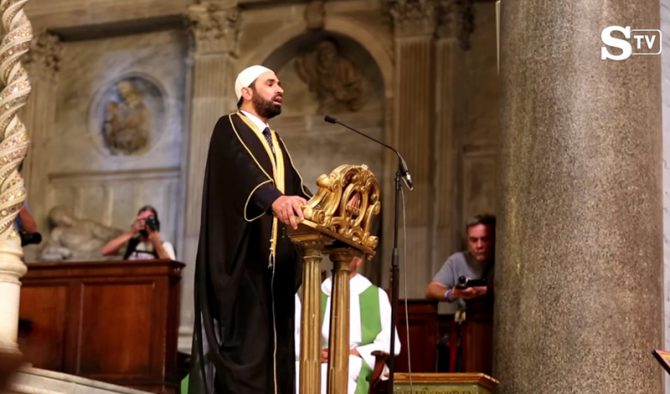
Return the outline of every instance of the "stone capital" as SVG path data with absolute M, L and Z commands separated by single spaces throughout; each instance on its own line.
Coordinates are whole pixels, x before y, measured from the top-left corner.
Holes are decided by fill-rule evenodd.
M 435 27 L 435 7 L 433 1 L 421 0 L 385 0 L 384 8 L 390 17 L 395 36 L 416 36 L 433 35 Z
M 195 44 L 195 48 L 198 54 L 229 53 L 235 54 L 237 50 L 236 46 L 239 30 L 240 12 L 235 2 L 205 2 L 192 5 L 188 8 L 188 16 L 190 24 L 190 28 Z
M 465 50 L 470 49 L 470 36 L 474 29 L 474 19 L 473 0 L 439 0 L 436 5 L 435 13 L 436 15 L 436 28 L 435 33 L 437 38 L 452 38 L 457 39 L 460 47 Z
M 32 77 L 45 77 L 52 81 L 56 79 L 59 71 L 62 49 L 62 44 L 58 36 L 45 31 L 43 31 L 36 35 L 32 41 L 30 50 L 25 56 L 23 60 L 25 65 L 31 68 L 39 68 L 39 72 L 35 73 Z

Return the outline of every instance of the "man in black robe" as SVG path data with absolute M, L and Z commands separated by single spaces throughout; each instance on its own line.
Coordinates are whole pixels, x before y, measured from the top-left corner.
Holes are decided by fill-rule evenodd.
M 240 73 L 235 85 L 239 111 L 219 118 L 211 138 L 205 174 L 200 238 L 196 262 L 195 321 L 189 393 L 268 393 L 291 394 L 295 393 L 294 316 L 294 296 L 300 283 L 302 259 L 297 248 L 286 235 L 286 226 L 296 227 L 308 194 L 282 140 L 266 123 L 281 112 L 283 90 L 274 72 L 262 66 L 251 66 Z

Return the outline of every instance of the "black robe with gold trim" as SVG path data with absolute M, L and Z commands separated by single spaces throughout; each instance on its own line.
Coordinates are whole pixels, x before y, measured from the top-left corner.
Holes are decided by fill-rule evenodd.
M 219 118 L 211 137 L 204 182 L 201 227 L 196 263 L 195 286 L 195 320 L 189 393 L 270 393 L 293 394 L 295 389 L 294 312 L 294 296 L 301 281 L 301 251 L 286 237 L 286 227 L 274 219 L 271 210 L 271 202 L 282 194 L 273 166 L 273 156 L 267 145 L 253 129 L 253 124 L 240 112 Z M 283 143 L 275 133 L 275 156 L 281 150 L 284 163 L 284 195 L 308 195 Z M 271 251 L 273 236 L 273 220 L 277 227 L 275 252 Z

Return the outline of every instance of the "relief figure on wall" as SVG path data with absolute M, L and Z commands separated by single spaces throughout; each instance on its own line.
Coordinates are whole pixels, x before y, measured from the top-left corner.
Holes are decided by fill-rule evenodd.
M 123 231 L 92 220 L 78 218 L 71 214 L 68 209 L 62 206 L 56 206 L 49 211 L 48 218 L 51 229 L 49 236 L 39 258 L 44 261 L 51 261 L 97 259 L 102 259 L 102 248 L 107 241 L 119 235 Z
M 315 93 L 319 103 L 318 112 L 322 114 L 353 111 L 358 111 L 363 107 L 364 103 L 363 85 L 364 79 L 362 72 L 353 62 L 341 54 L 336 42 L 330 39 L 325 39 L 318 43 L 314 52 L 306 53 L 295 59 L 295 68 L 298 75 L 309 87 L 310 91 Z
M 150 130 L 150 114 L 148 109 L 144 102 L 141 91 L 129 80 L 123 80 L 117 83 L 118 101 L 112 100 L 108 101 L 105 106 L 105 115 L 103 127 L 103 134 L 105 143 L 110 150 L 112 154 L 132 154 L 142 149 L 148 145 Z

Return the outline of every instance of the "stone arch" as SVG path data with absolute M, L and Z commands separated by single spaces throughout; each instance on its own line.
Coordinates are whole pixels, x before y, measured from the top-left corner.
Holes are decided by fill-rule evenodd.
M 237 61 L 240 67 L 252 64 L 263 64 L 278 71 L 286 89 L 284 113 L 270 122 L 288 145 L 297 168 L 303 172 L 303 180 L 314 190 L 314 181 L 318 175 L 328 172 L 341 163 L 368 164 L 384 187 L 383 195 L 392 196 L 387 187 L 390 171 L 384 149 L 340 127 L 325 123 L 321 113 L 317 116 L 311 103 L 304 98 L 309 96 L 309 92 L 298 78 L 292 67 L 295 57 L 324 38 L 334 38 L 338 43 L 347 45 L 348 54 L 357 61 L 369 64 L 368 75 L 374 72 L 377 83 L 373 85 L 376 89 L 370 93 L 375 101 L 374 108 L 356 112 L 333 114 L 340 119 L 353 125 L 382 140 L 390 140 L 393 125 L 392 121 L 394 88 L 394 66 L 392 60 L 393 35 L 380 27 L 377 31 L 347 18 L 327 15 L 323 31 L 307 31 L 303 22 L 294 23 L 276 30 L 245 56 Z M 383 236 L 377 255 L 378 261 L 364 266 L 364 274 L 376 282 L 380 282 L 382 265 L 381 261 L 385 240 Z M 296 89 L 301 91 L 297 98 L 295 94 Z
M 375 34 L 364 26 L 347 18 L 330 15 L 326 17 L 324 29 L 322 34 L 330 33 L 339 36 L 345 37 L 361 46 L 370 56 L 374 61 L 381 75 L 384 87 L 384 97 L 387 99 L 393 96 L 394 76 L 393 69 L 393 63 L 391 55 L 392 41 L 392 34 L 388 35 L 388 40 Z M 303 22 L 288 25 L 274 32 L 263 41 L 261 45 L 257 46 L 255 51 L 251 51 L 247 57 L 241 58 L 238 64 L 244 66 L 252 64 L 266 64 L 272 66 L 283 66 L 295 53 L 290 44 L 307 33 Z M 272 55 L 267 56 L 268 52 Z

